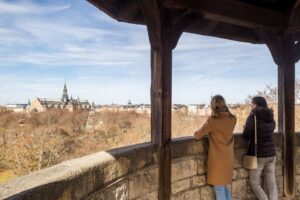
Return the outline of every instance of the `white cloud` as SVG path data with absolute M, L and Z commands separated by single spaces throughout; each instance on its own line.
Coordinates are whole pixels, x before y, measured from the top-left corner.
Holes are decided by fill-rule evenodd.
M 3 14 L 15 14 L 13 15 L 20 14 L 43 14 L 47 13 L 56 12 L 68 9 L 72 6 L 70 5 L 53 5 L 41 6 L 30 1 L 13 2 L 5 1 L 1 0 L 3 1 L 0 1 L 0 13 Z
M 88 3 L 84 4 L 81 0 L 73 0 L 68 3 L 64 1 L 48 1 L 47 6 L 30 0 L 21 0 L 12 2 L 0 0 L 0 16 L 3 20 L 0 24 L 0 79 L 3 84 L 0 85 L 0 93 L 6 95 L 0 97 L 0 104 L 12 101 L 27 102 L 27 99 L 38 96 L 54 98 L 61 96 L 62 85 L 65 79 L 69 87 L 70 94 L 93 100 L 97 103 L 126 102 L 130 99 L 134 102 L 150 102 L 150 47 L 146 27 L 117 22 L 99 11 Z M 276 68 L 266 47 L 261 45 L 255 45 L 208 37 L 191 34 L 183 34 L 173 55 L 173 103 L 199 103 L 209 101 L 211 93 L 221 93 L 228 97 L 233 102 L 240 101 L 247 94 L 255 91 L 268 83 L 276 82 Z

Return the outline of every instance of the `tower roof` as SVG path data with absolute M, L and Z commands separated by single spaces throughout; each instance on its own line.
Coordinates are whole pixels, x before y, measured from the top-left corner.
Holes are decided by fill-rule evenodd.
M 65 81 L 64 86 L 63 92 L 62 99 L 64 102 L 68 102 L 69 98 L 68 97 L 67 86 Z

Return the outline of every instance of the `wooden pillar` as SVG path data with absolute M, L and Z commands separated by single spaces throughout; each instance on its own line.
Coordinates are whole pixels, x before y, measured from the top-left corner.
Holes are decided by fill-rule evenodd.
M 151 140 L 158 148 L 158 166 L 159 170 L 158 183 L 158 200 L 169 200 L 171 193 L 171 162 L 172 158 L 171 151 L 171 122 L 172 100 L 172 51 L 176 46 L 179 39 L 184 29 L 193 23 L 193 12 L 188 11 L 179 16 L 172 18 L 167 8 L 165 8 L 161 0 L 140 0 L 140 5 L 142 9 L 145 21 L 147 25 L 147 29 L 151 46 Z
M 295 114 L 295 68 L 296 56 L 297 54 L 295 50 L 296 48 L 294 37 L 294 35 L 290 33 L 284 33 L 280 36 L 260 32 L 258 35 L 265 41 L 271 52 L 273 58 L 275 62 L 278 66 L 278 116 L 278 128 L 279 132 L 283 133 L 283 140 L 284 138 L 283 147 L 283 165 L 284 187 L 284 197 L 293 197 L 295 194 L 295 149 Z
M 158 195 L 160 200 L 165 200 L 170 199 L 171 177 L 171 118 L 172 96 L 172 49 L 167 46 L 163 46 L 159 48 L 152 48 L 151 51 L 151 119 L 151 128 L 152 142 L 158 146 L 158 155 L 159 161 L 158 165 L 159 169 L 159 186 L 159 194 Z
M 157 146 L 158 162 L 158 200 L 169 200 L 171 193 L 171 119 L 172 97 L 172 45 L 172 23 L 169 15 L 169 11 L 165 9 L 159 0 L 140 0 L 140 3 L 147 26 L 148 33 L 151 46 L 151 141 Z
M 281 100 L 279 103 L 281 108 L 280 113 L 282 117 L 282 121 L 280 125 L 283 131 L 284 139 L 284 151 L 283 155 L 284 161 L 284 168 L 283 172 L 284 178 L 284 193 L 286 197 L 291 197 L 295 195 L 295 154 L 294 150 L 295 140 L 295 81 L 295 59 L 293 55 L 294 53 L 294 39 L 292 34 L 284 34 L 282 37 L 282 55 L 281 62 L 279 66 L 279 78 L 280 78 L 278 87 L 280 92 L 279 96 Z
M 283 99 L 284 95 L 282 89 L 283 88 L 279 86 L 282 85 L 283 85 L 283 80 L 284 80 L 282 75 L 284 74 L 282 72 L 281 74 L 281 69 L 278 65 L 277 71 L 278 75 L 278 82 L 277 86 L 278 90 L 278 106 L 277 104 L 278 110 L 278 122 L 277 124 L 278 128 L 278 132 L 281 134 L 283 134 L 283 105 L 282 107 L 283 103 Z

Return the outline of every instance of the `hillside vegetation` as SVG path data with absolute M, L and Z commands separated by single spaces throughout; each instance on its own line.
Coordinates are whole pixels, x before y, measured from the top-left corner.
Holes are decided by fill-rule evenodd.
M 150 115 L 146 114 L 140 114 L 133 112 L 101 112 L 91 115 L 87 112 L 73 112 L 52 110 L 47 112 L 22 114 L 0 109 L 0 183 L 21 175 L 25 175 L 34 171 L 54 165 L 63 161 L 100 151 L 123 146 L 140 143 L 149 142 L 151 137 L 150 130 Z M 195 130 L 197 130 L 206 119 L 206 116 L 190 116 L 186 113 L 178 112 L 172 112 L 172 137 L 192 136 Z M 250 106 L 241 106 L 230 110 L 237 116 L 238 121 L 235 129 L 235 133 L 242 132 L 244 122 L 250 111 Z M 300 106 L 296 105 L 296 130 L 300 130 Z M 273 106 L 275 116 L 277 116 L 277 106 L 275 103 Z M 88 129 L 86 126 L 88 120 L 92 122 Z

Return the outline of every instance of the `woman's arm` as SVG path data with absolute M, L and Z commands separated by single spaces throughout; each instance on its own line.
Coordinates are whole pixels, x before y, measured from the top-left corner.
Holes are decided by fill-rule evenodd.
M 250 140 L 254 131 L 254 115 L 252 114 L 250 114 L 247 119 L 244 127 L 243 133 L 243 137 L 248 140 Z
M 199 130 L 197 130 L 194 134 L 195 138 L 197 139 L 201 139 L 207 134 L 210 132 L 211 132 L 211 127 L 212 129 L 211 122 L 211 117 L 209 117 Z

